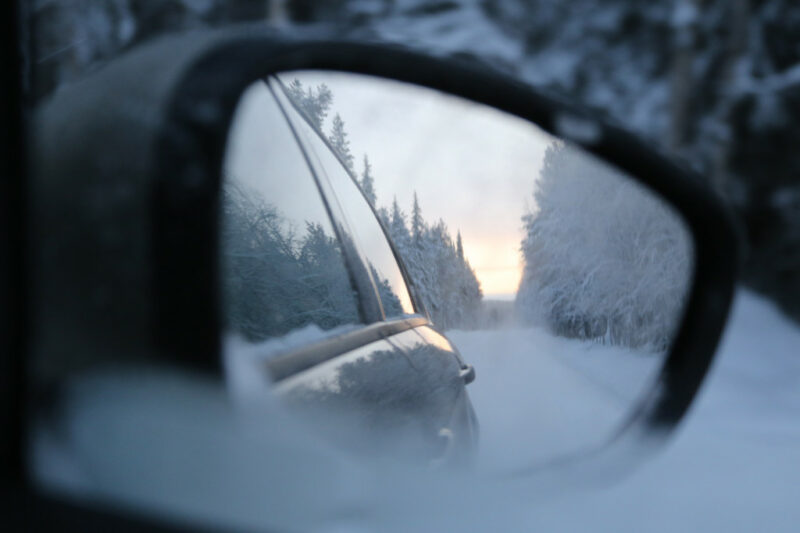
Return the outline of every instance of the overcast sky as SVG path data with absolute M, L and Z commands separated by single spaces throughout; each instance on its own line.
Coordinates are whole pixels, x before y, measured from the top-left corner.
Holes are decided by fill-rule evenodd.
M 418 87 L 366 76 L 329 72 L 300 72 L 280 76 L 286 84 L 296 77 L 307 87 L 325 83 L 333 91 L 334 101 L 324 129 L 328 133 L 333 115 L 338 112 L 344 120 L 357 170 L 361 175 L 364 153 L 368 154 L 375 178 L 378 205 L 388 207 L 395 196 L 405 212 L 410 213 L 413 191 L 417 191 L 424 218 L 431 223 L 440 218 L 444 219 L 455 239 L 456 230 L 461 229 L 466 255 L 475 269 L 486 296 L 513 295 L 518 285 L 521 267 L 519 250 L 522 233 L 521 215 L 533 204 L 534 181 L 538 175 L 545 149 L 553 138 L 528 122 L 484 106 Z

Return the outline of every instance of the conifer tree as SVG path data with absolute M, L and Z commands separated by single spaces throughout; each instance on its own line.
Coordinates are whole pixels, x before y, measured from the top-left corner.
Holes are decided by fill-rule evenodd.
M 310 87 L 305 90 L 301 82 L 296 78 L 286 87 L 289 98 L 298 106 L 302 109 L 308 118 L 314 125 L 317 129 L 321 130 L 325 119 L 333 101 L 333 95 L 329 88 L 324 84 L 320 84 L 314 90 Z
M 374 185 L 374 179 L 371 173 L 371 167 L 367 155 L 365 154 L 363 159 L 364 165 L 361 182 L 360 183 L 361 188 L 366 198 L 371 205 L 375 206 L 377 200 Z
M 383 224 L 385 228 L 389 229 L 391 226 L 391 218 L 390 214 L 388 210 L 385 206 L 377 207 L 377 214 L 380 220 Z
M 407 246 L 410 240 L 410 236 L 406 224 L 406 216 L 400 208 L 396 198 L 393 199 L 390 221 L 390 234 L 397 245 L 403 248 Z
M 419 246 L 422 241 L 423 235 L 425 231 L 425 224 L 422 216 L 417 194 L 415 190 L 413 197 L 413 207 L 411 223 L 411 235 L 416 245 Z
M 311 88 L 308 89 L 304 107 L 315 126 L 321 131 L 329 109 L 333 102 L 333 98 L 332 93 L 328 87 L 324 84 L 319 84 L 314 92 Z
M 338 112 L 334 117 L 331 132 L 328 138 L 334 150 L 339 156 L 347 168 L 352 172 L 354 172 L 353 165 L 353 157 L 351 152 L 348 138 L 344 126 L 344 122 Z
M 473 328 L 477 326 L 482 303 L 482 293 L 476 275 L 463 254 L 463 244 L 459 237 L 455 244 L 443 219 L 430 226 L 422 215 L 418 198 L 415 194 L 409 229 L 406 217 L 395 199 L 392 204 L 391 215 L 386 208 L 378 208 L 379 215 L 389 220 L 388 228 L 391 236 L 425 307 L 430 314 L 433 322 L 443 329 L 462 328 Z
M 343 119 L 337 112 L 333 117 L 328 139 L 332 148 L 355 178 L 366 199 L 375 208 L 379 218 L 388 231 L 398 253 L 404 262 L 423 304 L 436 324 L 443 329 L 476 327 L 481 306 L 482 294 L 479 281 L 464 255 L 462 238 L 459 230 L 455 243 L 444 221 L 440 220 L 431 225 L 427 224 L 423 216 L 418 196 L 415 190 L 410 217 L 403 211 L 394 197 L 390 208 L 378 205 L 372 166 L 367 155 L 363 155 L 363 166 L 360 177 L 355 175 L 353 155 Z M 302 109 L 310 121 L 320 131 L 333 101 L 333 95 L 325 85 L 305 89 L 299 80 L 293 80 L 287 88 L 287 95 Z M 300 258 L 303 264 L 316 273 L 320 258 L 329 254 L 327 238 L 318 226 L 308 226 L 308 236 L 303 243 Z M 401 314 L 401 307 L 387 280 L 381 280 L 376 270 L 370 265 L 386 312 Z M 340 290 L 329 290 L 326 295 L 326 301 L 344 301 Z M 317 317 L 321 322 L 326 309 L 320 308 Z
M 289 97 L 297 104 L 302 104 L 305 99 L 305 94 L 304 89 L 301 82 L 296 78 L 290 82 L 287 88 L 287 92 L 289 93 Z

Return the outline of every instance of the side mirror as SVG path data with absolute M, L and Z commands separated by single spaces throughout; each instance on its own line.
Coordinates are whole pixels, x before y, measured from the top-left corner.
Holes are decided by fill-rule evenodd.
M 32 368 L 34 390 L 50 391 L 80 373 L 115 365 L 180 368 L 218 384 L 223 377 L 233 395 L 250 401 L 271 387 L 310 416 L 338 445 L 363 444 L 352 432 L 386 426 L 391 436 L 380 441 L 396 452 L 399 443 L 430 464 L 470 461 L 481 423 L 487 450 L 514 450 L 516 462 L 491 464 L 502 472 L 530 472 L 550 462 L 630 443 L 664 439 L 682 418 L 704 379 L 727 316 L 738 264 L 737 243 L 729 213 L 699 177 L 679 167 L 626 132 L 575 105 L 485 69 L 392 47 L 313 40 L 301 41 L 239 30 L 169 39 L 138 49 L 82 84 L 60 92 L 38 113 L 33 134 L 33 283 L 36 290 Z M 407 224 L 391 196 L 407 202 L 426 186 L 423 204 L 442 225 L 416 217 Z M 499 360 L 505 373 L 492 373 Z
M 250 85 L 238 104 L 226 146 L 221 249 L 226 332 L 243 337 L 269 369 L 297 360 L 288 346 L 266 342 L 312 324 L 335 334 L 341 326 L 358 323 L 355 308 L 343 294 L 350 290 L 344 265 L 339 276 L 329 276 L 333 262 L 303 268 L 303 256 L 321 234 L 330 247 L 338 240 L 342 263 L 349 263 L 356 291 L 371 296 L 361 303 L 376 323 L 425 314 L 454 342 L 478 383 L 468 389 L 481 426 L 482 461 L 514 473 L 606 448 L 637 426 L 647 430 L 631 434 L 665 435 L 679 419 L 699 382 L 703 358 L 681 346 L 699 285 L 701 245 L 681 202 L 668 196 L 691 180 L 621 134 L 586 114 L 546 100 L 539 103 L 553 115 L 539 124 L 521 115 L 418 84 L 338 69 L 271 72 Z M 301 389 L 309 404 L 323 403 L 327 418 L 336 410 L 333 399 L 347 396 L 345 414 L 369 411 L 350 388 L 363 388 L 384 371 L 379 364 L 365 365 L 356 375 L 330 361 L 325 374 L 306 365 L 273 374 L 281 391 Z M 483 87 L 490 82 L 450 67 L 464 76 L 461 87 Z M 393 382 L 419 382 L 393 368 Z M 331 351 L 313 364 L 341 357 L 342 351 Z M 426 221 L 421 205 L 430 206 L 434 220 Z M 518 94 L 521 101 L 534 102 L 538 94 Z M 501 99 L 505 106 L 514 101 L 512 93 Z M 277 258 L 291 266 L 276 270 Z M 499 85 L 497 93 L 516 86 Z M 397 204 L 404 199 L 409 215 Z M 310 171 L 297 161 L 306 158 Z M 645 157 L 653 158 L 643 172 Z M 225 353 L 235 357 L 238 346 Z

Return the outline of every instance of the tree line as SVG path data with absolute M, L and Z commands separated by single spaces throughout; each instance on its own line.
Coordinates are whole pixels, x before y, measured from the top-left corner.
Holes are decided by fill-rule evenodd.
M 482 291 L 474 270 L 465 256 L 460 230 L 454 240 L 445 222 L 441 219 L 431 224 L 423 216 L 416 192 L 414 196 L 410 219 L 394 197 L 390 206 L 379 204 L 375 187 L 376 180 L 368 155 L 363 155 L 360 175 L 356 173 L 354 156 L 350 144 L 344 121 L 338 113 L 333 114 L 329 133 L 325 134 L 323 129 L 327 118 L 333 107 L 333 94 L 325 84 L 305 88 L 299 80 L 295 79 L 286 86 L 287 93 L 294 103 L 303 110 L 310 123 L 325 137 L 382 222 L 406 268 L 415 292 L 431 316 L 432 321 L 442 329 L 467 328 L 477 328 L 482 300 Z
M 524 268 L 516 303 L 518 313 L 526 323 L 547 326 L 557 335 L 656 351 L 667 348 L 677 326 L 691 280 L 692 247 L 681 219 L 662 201 L 633 180 L 586 154 L 559 142 L 548 146 L 534 196 L 536 208 L 522 217 L 525 233 L 521 246 Z
M 343 248 L 336 237 L 329 234 L 321 224 L 307 221 L 303 231 L 297 231 L 274 205 L 266 203 L 259 195 L 227 180 L 223 192 L 221 225 L 222 269 L 225 315 L 229 327 L 254 342 L 283 335 L 313 323 L 324 330 L 359 322 L 358 304 L 352 288 L 350 276 L 344 265 Z

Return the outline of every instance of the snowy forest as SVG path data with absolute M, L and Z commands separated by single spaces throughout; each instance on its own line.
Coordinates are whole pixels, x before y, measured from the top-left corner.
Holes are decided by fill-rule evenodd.
M 102 2 L 24 2 L 24 55 L 28 60 L 24 86 L 32 103 L 43 98 L 60 85 L 78 80 L 128 49 L 169 32 L 206 27 L 223 27 L 244 21 L 285 28 L 294 36 L 305 30 L 328 31 L 340 38 L 386 41 L 504 71 L 534 85 L 552 89 L 615 120 L 701 172 L 737 212 L 746 231 L 748 253 L 744 267 L 745 283 L 777 301 L 785 311 L 800 321 L 800 204 L 800 152 L 795 148 L 800 131 L 800 99 L 796 98 L 800 80 L 800 13 L 794 0 L 679 0 L 664 2 L 632 2 L 628 0 L 574 0 L 566 3 L 537 0 L 451 0 L 332 0 L 318 3 L 308 0 L 210 0 L 202 2 L 141 2 L 133 0 L 110 0 Z
M 527 324 L 546 326 L 558 335 L 656 351 L 666 349 L 676 326 L 690 283 L 692 252 L 687 231 L 678 216 L 656 197 L 631 180 L 583 152 L 558 142 L 548 146 L 534 194 L 536 208 L 524 216 L 525 237 L 522 243 L 524 270 L 516 302 L 518 313 Z
M 221 242 L 223 246 L 223 268 L 225 316 L 229 326 L 250 341 L 261 341 L 274 336 L 281 336 L 309 324 L 314 324 L 325 330 L 341 325 L 359 323 L 358 303 L 352 290 L 341 247 L 336 237 L 328 234 L 320 224 L 307 222 L 305 230 L 298 235 L 277 208 L 264 202 L 258 195 L 228 180 L 223 190 Z
M 417 292 L 435 324 L 442 329 L 472 329 L 478 327 L 481 313 L 482 293 L 480 284 L 464 253 L 462 238 L 459 231 L 454 242 L 444 221 L 440 219 L 431 225 L 425 221 L 415 193 L 410 220 L 394 199 L 390 210 L 384 207 L 379 208 L 378 213 L 402 258 Z
M 478 326 L 481 311 L 482 293 L 480 284 L 464 253 L 461 233 L 457 230 L 455 240 L 444 220 L 431 223 L 426 220 L 415 192 L 409 216 L 394 197 L 390 205 L 380 205 L 375 190 L 376 177 L 368 155 L 364 153 L 360 170 L 355 170 L 355 160 L 343 118 L 337 113 L 333 113 L 329 134 L 324 133 L 326 121 L 334 106 L 334 94 L 324 83 L 314 87 L 306 87 L 295 78 L 285 88 L 289 97 L 304 113 L 308 120 L 321 136 L 325 137 L 363 193 L 365 198 L 373 208 L 390 237 L 406 268 L 415 292 L 436 325 L 443 329 L 471 329 Z

